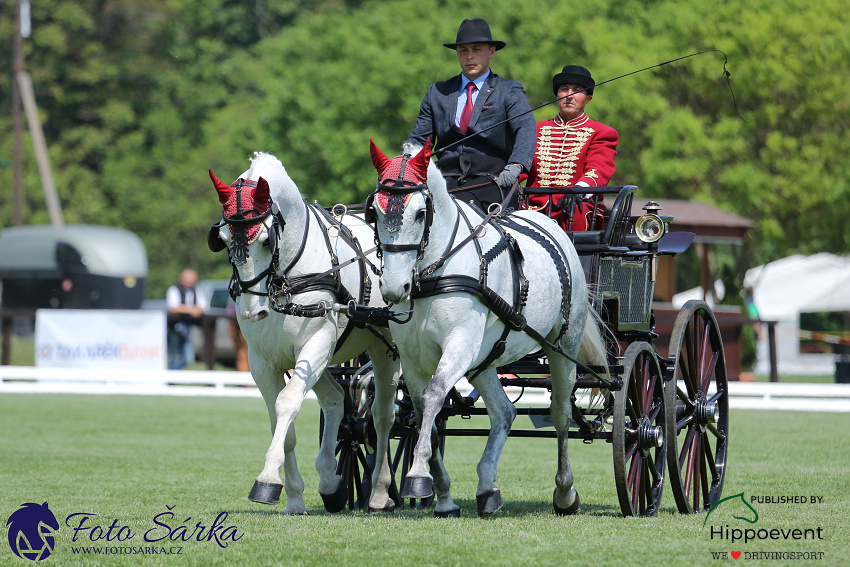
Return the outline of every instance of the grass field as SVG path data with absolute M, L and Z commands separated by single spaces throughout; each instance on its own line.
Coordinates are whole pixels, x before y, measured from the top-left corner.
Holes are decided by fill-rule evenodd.
M 483 438 L 449 438 L 445 460 L 453 478 L 452 495 L 463 510 L 460 520 L 433 519 L 431 510 L 400 510 L 386 516 L 347 512 L 329 516 L 322 508 L 313 461 L 317 450 L 318 407 L 308 401 L 298 419 L 300 468 L 305 480 L 309 517 L 282 516 L 283 506 L 265 506 L 249 502 L 246 497 L 256 474 L 260 471 L 269 436 L 264 404 L 256 399 L 57 395 L 0 395 L 0 525 L 4 526 L 0 543 L 0 564 L 32 564 L 13 555 L 6 543 L 6 519 L 25 502 L 48 503 L 60 524 L 53 555 L 39 564 L 72 565 L 437 565 L 712 565 L 712 552 L 808 551 L 824 553 L 815 564 L 850 565 L 848 518 L 850 507 L 847 437 L 850 415 L 736 411 L 731 414 L 732 440 L 724 496 L 744 492 L 746 496 L 821 496 L 819 504 L 754 504 L 760 518 L 754 527 L 733 518 L 740 509 L 717 507 L 705 528 L 703 516 L 682 516 L 675 512 L 672 494 L 666 493 L 657 518 L 622 518 L 617 503 L 610 444 L 572 442 L 570 452 L 582 506 L 577 516 L 557 518 L 550 509 L 556 458 L 553 440 L 510 438 L 502 457 L 499 481 L 507 505 L 491 519 L 478 519 L 475 512 L 475 465 L 483 447 Z M 823 540 L 734 542 L 709 538 L 711 525 L 763 529 L 820 528 Z M 223 548 L 212 541 L 179 541 L 182 525 L 191 533 L 198 522 L 207 527 L 224 511 L 228 515 L 221 524 L 240 539 Z M 179 555 L 82 555 L 73 551 L 82 547 L 131 547 L 182 548 Z M 65 518 L 82 512 L 91 513 L 87 524 L 103 528 L 74 535 Z M 150 540 L 170 534 L 171 539 L 145 544 L 143 536 L 152 529 Z M 154 518 L 170 509 L 176 516 L 158 516 L 167 527 L 154 524 Z M 798 564 L 798 560 L 771 560 L 770 565 Z M 88 537 L 92 532 L 105 538 L 93 543 Z M 136 534 L 122 542 L 115 535 Z M 515 426 L 528 427 L 522 416 Z M 486 426 L 486 417 L 472 424 Z M 69 525 L 80 525 L 75 515 Z

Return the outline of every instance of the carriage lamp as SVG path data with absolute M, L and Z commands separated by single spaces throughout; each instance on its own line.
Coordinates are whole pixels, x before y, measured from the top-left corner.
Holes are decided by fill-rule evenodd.
M 652 243 L 656 242 L 662 238 L 667 230 L 666 224 L 658 214 L 657 214 L 661 207 L 656 203 L 651 201 L 642 208 L 647 213 L 638 218 L 635 224 L 635 231 L 639 239 L 643 242 L 648 243 Z

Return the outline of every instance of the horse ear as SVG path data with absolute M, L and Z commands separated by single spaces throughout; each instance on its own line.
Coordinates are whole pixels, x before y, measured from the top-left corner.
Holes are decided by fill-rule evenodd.
M 370 151 L 373 164 L 379 174 L 385 170 L 390 165 L 391 161 L 380 149 L 378 149 L 373 140 L 370 137 Z
M 254 200 L 255 204 L 260 205 L 267 206 L 269 202 L 270 196 L 270 188 L 268 183 L 263 177 L 259 177 L 257 184 L 257 187 L 254 192 Z
M 413 158 L 407 164 L 412 167 L 420 174 L 422 179 L 427 179 L 427 172 L 431 154 L 431 150 L 430 137 L 428 137 L 422 150 Z
M 235 189 L 227 185 L 218 179 L 214 174 L 210 168 L 209 170 L 209 174 L 212 181 L 218 193 L 219 199 L 221 204 L 224 205 L 235 190 Z

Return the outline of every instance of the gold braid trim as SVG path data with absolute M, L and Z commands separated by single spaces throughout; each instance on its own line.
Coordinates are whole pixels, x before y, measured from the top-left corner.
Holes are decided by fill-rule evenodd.
M 576 171 L 576 166 L 582 150 L 595 131 L 589 127 L 571 127 L 567 126 L 553 125 L 545 125 L 540 128 L 537 140 L 538 179 L 540 186 L 569 186 Z M 595 178 L 596 174 L 594 170 L 587 175 Z

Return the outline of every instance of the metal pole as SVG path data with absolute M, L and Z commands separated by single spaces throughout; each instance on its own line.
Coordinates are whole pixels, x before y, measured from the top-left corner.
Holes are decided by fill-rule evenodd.
M 64 224 L 61 207 L 54 182 L 48 156 L 47 149 L 39 116 L 30 75 L 25 71 L 16 74 L 16 82 L 21 94 L 22 101 L 29 125 L 30 132 L 45 195 L 46 202 L 52 225 L 60 229 Z
M 12 226 L 18 226 L 23 225 L 23 111 L 21 97 L 17 82 L 13 81 L 12 89 L 13 99 L 12 105 L 14 136 L 13 163 L 13 209 Z M 24 71 L 23 38 L 21 34 L 21 0 L 19 0 L 16 13 L 15 32 L 13 49 L 14 53 L 14 75 Z

